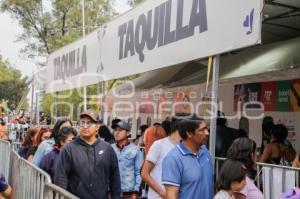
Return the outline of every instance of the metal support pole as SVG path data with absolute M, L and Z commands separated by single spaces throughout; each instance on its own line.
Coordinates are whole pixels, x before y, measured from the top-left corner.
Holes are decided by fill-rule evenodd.
M 82 0 L 82 36 L 85 37 L 85 0 Z M 84 110 L 87 110 L 87 90 L 86 85 L 83 89 L 84 106 Z
M 84 110 L 87 110 L 87 89 L 86 85 L 83 89 L 84 99 Z
M 102 102 L 101 107 L 102 105 L 101 110 L 101 117 L 103 123 L 104 121 L 104 117 L 105 109 L 106 105 L 105 107 L 105 101 L 106 87 L 105 81 L 102 81 L 101 87 L 102 95 Z
M 55 108 L 54 112 L 53 121 L 54 125 L 57 121 L 58 111 L 58 105 L 57 101 L 58 97 L 58 92 L 55 92 L 54 101 L 55 105 L 54 109 Z
M 211 118 L 210 125 L 210 132 L 209 147 L 212 158 L 215 158 L 215 154 L 216 136 L 216 125 L 218 106 L 218 93 L 219 73 L 219 69 L 220 55 L 215 55 L 213 61 L 213 74 L 212 83 L 211 98 L 212 110 L 211 110 L 213 114 Z M 213 165 L 214 168 L 214 161 L 212 161 Z
M 39 92 L 36 92 L 36 122 L 39 127 Z
M 35 88 L 34 90 L 34 84 L 32 84 L 32 88 L 30 89 L 32 89 L 31 93 L 32 91 L 31 96 L 31 114 L 30 118 L 31 116 L 30 122 L 30 126 L 32 126 L 33 122 L 34 109 L 33 105 L 34 107 L 34 92 Z

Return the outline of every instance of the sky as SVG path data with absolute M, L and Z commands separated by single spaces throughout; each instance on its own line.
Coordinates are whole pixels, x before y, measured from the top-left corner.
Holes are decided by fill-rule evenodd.
M 0 53 L 3 57 L 3 59 L 8 59 L 11 64 L 16 68 L 20 70 L 21 70 L 23 76 L 31 76 L 34 70 L 38 69 L 37 68 L 34 63 L 27 59 L 22 58 L 20 54 L 20 50 L 25 46 L 25 43 L 20 41 L 16 43 L 17 35 L 18 35 L 22 34 L 22 29 L 19 25 L 16 20 L 12 19 L 10 15 L 6 13 L 0 13 Z M 115 4 L 114 6 L 116 11 L 121 14 L 129 9 L 129 7 L 127 4 L 127 0 L 115 0 Z

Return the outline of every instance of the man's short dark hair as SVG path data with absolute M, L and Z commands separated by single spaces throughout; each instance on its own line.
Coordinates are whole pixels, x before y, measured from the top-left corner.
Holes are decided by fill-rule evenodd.
M 171 134 L 177 131 L 178 129 L 179 131 L 179 126 L 178 128 L 179 122 L 182 120 L 176 117 L 172 117 L 171 120 L 171 126 L 170 124 L 171 128 Z
M 180 137 L 184 140 L 186 140 L 188 136 L 186 135 L 189 133 L 195 134 L 195 130 L 198 128 L 200 123 L 204 121 L 203 119 L 198 119 L 200 120 L 183 120 L 179 122 L 178 127 Z
M 171 122 L 167 120 L 166 120 L 162 122 L 162 126 L 165 131 L 168 137 L 171 133 Z

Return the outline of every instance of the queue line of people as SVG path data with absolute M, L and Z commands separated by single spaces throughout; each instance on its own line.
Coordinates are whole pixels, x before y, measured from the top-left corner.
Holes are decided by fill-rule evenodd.
M 146 150 L 142 153 L 139 146 L 130 141 L 131 127 L 125 120 L 114 120 L 112 125 L 113 136 L 108 127 L 99 124 L 99 118 L 96 112 L 87 109 L 79 117 L 79 133 L 72 127 L 72 123 L 69 119 L 59 120 L 55 125 L 53 130 L 40 128 L 29 129 L 19 153 L 23 157 L 49 173 L 54 183 L 81 198 L 90 199 L 94 198 L 113 199 L 121 198 L 126 199 L 135 199 L 139 197 L 142 180 L 149 186 L 148 199 L 172 199 L 176 198 L 185 199 L 204 198 L 227 199 L 251 198 L 263 199 L 263 194 L 255 185 L 256 175 L 255 166 L 257 159 L 256 153 L 257 149 L 255 142 L 247 137 L 236 137 L 226 152 L 227 161 L 223 164 L 215 186 L 213 176 L 212 159 L 205 144 L 208 139 L 209 131 L 206 121 L 201 119 L 189 120 L 179 120 L 173 117 L 170 122 L 163 125 L 157 123 L 150 127 L 143 129 L 144 133 L 141 137 Z M 282 126 L 274 125 L 273 137 L 277 135 L 282 139 L 286 139 L 286 130 Z M 270 146 L 267 143 L 262 154 L 262 159 Z M 286 142 L 280 141 L 280 145 Z M 140 139 L 135 143 L 140 143 Z

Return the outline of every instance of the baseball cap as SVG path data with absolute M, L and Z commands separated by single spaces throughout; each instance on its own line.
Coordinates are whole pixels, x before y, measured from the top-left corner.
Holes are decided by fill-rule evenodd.
M 125 122 L 127 121 L 122 120 L 120 121 L 116 124 L 116 127 L 118 127 L 124 130 L 129 131 L 131 130 L 131 128 L 129 124 L 130 123 Z
M 99 122 L 99 116 L 97 112 L 92 110 L 85 110 L 87 111 L 83 111 L 80 115 L 80 118 L 84 116 L 88 116 L 89 117 L 95 122 Z
M 117 127 L 117 123 L 121 121 L 120 119 L 116 118 L 112 120 L 112 123 L 111 128 L 114 129 Z

